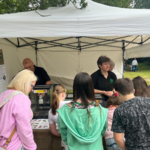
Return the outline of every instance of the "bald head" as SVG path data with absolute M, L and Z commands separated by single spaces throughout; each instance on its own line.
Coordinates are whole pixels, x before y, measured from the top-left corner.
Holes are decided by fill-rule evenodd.
M 30 70 L 34 72 L 35 68 L 33 62 L 30 60 L 32 59 L 26 58 L 23 60 L 23 65 L 25 70 L 26 69 Z

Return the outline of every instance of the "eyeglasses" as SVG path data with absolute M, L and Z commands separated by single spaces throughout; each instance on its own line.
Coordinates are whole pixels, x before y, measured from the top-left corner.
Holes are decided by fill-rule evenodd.
M 34 88 L 34 85 L 31 84 L 31 87 Z

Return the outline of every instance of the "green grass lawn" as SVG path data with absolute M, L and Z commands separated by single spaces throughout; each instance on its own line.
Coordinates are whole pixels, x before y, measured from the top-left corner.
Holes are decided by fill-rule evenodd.
M 66 93 L 73 93 L 73 90 L 67 90 Z
M 141 70 L 143 71 L 131 72 L 124 72 L 124 77 L 127 78 L 133 79 L 134 77 L 141 76 L 143 78 L 148 80 L 149 79 L 150 80 L 150 70 Z M 147 81 L 146 81 L 148 85 L 150 85 L 150 81 Z
M 146 70 L 150 70 L 150 66 L 149 62 L 144 62 L 146 63 L 139 63 L 138 66 L 138 70 L 141 71 Z
M 144 71 L 130 72 L 132 71 L 128 72 L 124 72 L 124 77 L 129 78 L 133 78 L 139 76 L 140 76 L 145 79 L 150 79 L 150 70 L 142 70 Z

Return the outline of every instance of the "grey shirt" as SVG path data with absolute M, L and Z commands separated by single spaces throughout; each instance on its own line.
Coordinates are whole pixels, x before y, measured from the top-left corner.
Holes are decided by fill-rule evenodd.
M 125 101 L 119 106 L 116 109 L 114 113 L 112 127 L 111 131 L 118 133 L 125 133 L 125 137 L 126 141 L 125 142 L 127 150 L 150 150 L 150 98 L 142 97 L 135 97 L 135 98 Z

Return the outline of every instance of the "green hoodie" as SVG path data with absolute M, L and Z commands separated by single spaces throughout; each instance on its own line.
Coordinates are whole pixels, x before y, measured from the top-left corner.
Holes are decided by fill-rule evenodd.
M 57 112 L 59 113 L 58 122 L 59 132 L 61 135 L 62 140 L 65 142 L 68 147 L 68 150 L 103 150 L 102 139 L 103 136 L 106 130 L 107 126 L 106 119 L 107 121 L 107 109 L 100 106 L 100 108 L 98 107 L 96 107 L 88 109 L 89 110 L 92 117 L 88 117 L 90 118 L 88 119 L 87 109 L 80 109 L 72 108 L 65 104 L 62 108 L 58 109 Z

